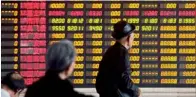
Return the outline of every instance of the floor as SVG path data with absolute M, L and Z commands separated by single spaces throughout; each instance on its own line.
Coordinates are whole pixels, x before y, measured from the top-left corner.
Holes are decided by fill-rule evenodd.
M 140 97 L 196 97 L 196 88 L 141 88 L 142 93 Z M 94 95 L 95 97 L 99 97 L 99 95 L 97 94 L 95 89 L 93 88 L 76 88 L 76 92 L 77 91 L 87 94 Z
M 196 88 L 141 88 L 141 90 L 142 92 L 140 97 L 196 97 Z M 96 97 L 100 97 L 99 96 L 96 92 L 95 88 L 75 88 L 76 91 L 89 95 L 92 95 Z M 24 97 L 24 94 L 26 90 L 24 90 L 23 93 L 20 94 L 20 97 Z

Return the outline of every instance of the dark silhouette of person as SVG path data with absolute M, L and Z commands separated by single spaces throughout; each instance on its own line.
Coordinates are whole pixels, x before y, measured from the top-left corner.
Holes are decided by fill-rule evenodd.
M 22 91 L 23 90 L 24 90 L 26 86 L 25 85 L 23 77 L 17 72 L 12 72 L 8 73 L 5 77 L 4 76 L 1 82 L 1 96 L 4 97 L 18 97 L 19 95 Z
M 47 51 L 46 58 L 46 65 L 47 69 L 45 75 L 36 82 L 32 84 L 32 85 L 28 87 L 25 97 L 93 97 L 81 94 L 75 91 L 74 90 L 73 86 L 69 80 L 68 79 L 69 77 L 72 73 L 74 69 L 76 55 L 75 48 L 71 42 L 67 40 L 62 40 L 62 41 L 55 43 L 50 46 Z
M 128 49 L 130 49 L 132 46 L 134 38 L 134 33 L 135 27 L 133 24 L 129 24 L 125 21 L 120 21 L 113 25 L 114 29 L 114 32 L 112 32 L 112 36 L 116 41 L 116 43 L 112 46 L 108 48 L 103 57 L 103 58 L 100 63 L 98 75 L 96 79 L 96 89 L 100 96 L 101 97 L 139 97 L 140 93 L 140 89 L 132 82 L 130 75 L 131 71 L 130 66 L 129 56 Z

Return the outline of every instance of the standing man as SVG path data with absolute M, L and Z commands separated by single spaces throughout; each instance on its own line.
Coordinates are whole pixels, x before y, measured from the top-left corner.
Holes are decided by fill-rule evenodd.
M 96 79 L 96 89 L 97 91 L 100 95 L 100 97 L 139 97 L 140 93 L 140 89 L 136 86 L 134 84 L 131 79 L 130 75 L 131 71 L 130 68 L 129 55 L 128 51 L 132 46 L 134 38 L 134 34 L 133 31 L 135 30 L 135 26 L 131 24 L 129 24 L 125 21 L 120 21 L 114 25 L 114 32 L 112 33 L 112 37 L 115 38 L 116 42 L 113 46 L 109 47 L 109 48 L 104 55 L 102 60 L 100 63 L 99 71 L 98 75 Z

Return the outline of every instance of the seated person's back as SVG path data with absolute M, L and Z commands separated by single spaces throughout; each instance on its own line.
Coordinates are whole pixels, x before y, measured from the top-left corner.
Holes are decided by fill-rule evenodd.
M 81 94 L 80 94 L 75 91 L 74 92 L 73 86 L 68 79 L 68 78 L 71 74 L 72 73 L 74 68 L 75 60 L 76 55 L 74 46 L 73 45 L 70 41 L 66 40 L 62 40 L 62 41 L 56 43 L 50 46 L 47 52 L 46 57 L 46 64 L 47 70 L 45 76 L 41 78 L 36 82 L 32 84 L 32 85 L 28 87 L 25 97 L 90 97 L 92 96 L 88 96 Z

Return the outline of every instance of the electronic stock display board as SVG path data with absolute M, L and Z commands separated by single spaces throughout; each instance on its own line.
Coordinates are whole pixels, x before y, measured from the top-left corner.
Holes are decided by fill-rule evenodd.
M 136 25 L 135 37 L 132 49 L 130 49 L 130 68 L 134 68 L 134 72 L 131 75 L 134 83 L 141 87 L 194 87 L 196 83 L 196 6 L 196 2 L 192 1 L 122 1 L 93 1 L 91 2 L 83 1 L 15 1 L 10 2 L 2 1 L 1 6 L 1 60 L 2 76 L 11 71 L 17 71 L 25 78 L 25 82 L 28 86 L 45 74 L 45 55 L 48 46 L 62 39 L 70 39 L 76 47 L 78 55 L 76 61 L 75 69 L 71 77 L 71 80 L 76 87 L 94 87 L 96 77 L 98 72 L 99 63 L 102 58 L 102 56 L 109 46 L 113 45 L 114 41 L 111 36 L 111 32 L 113 31 L 113 24 L 121 20 L 123 20 Z

